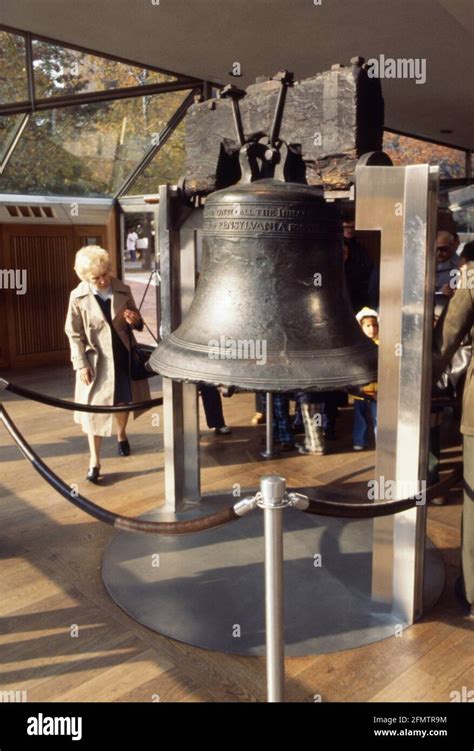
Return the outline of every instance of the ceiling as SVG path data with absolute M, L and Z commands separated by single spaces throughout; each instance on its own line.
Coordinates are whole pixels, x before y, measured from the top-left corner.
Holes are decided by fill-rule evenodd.
M 298 79 L 308 77 L 337 63 L 348 64 L 352 56 L 426 59 L 426 82 L 418 85 L 415 80 L 385 79 L 382 84 L 386 105 L 386 127 L 474 150 L 474 43 L 474 3 L 469 0 L 318 0 L 272 0 L 33 0 L 0 0 L 0 23 L 77 45 L 181 73 L 222 83 L 232 82 L 243 88 L 254 81 L 256 76 L 272 74 L 284 68 L 292 71 Z M 233 62 L 240 62 L 242 77 L 236 79 L 229 75 Z

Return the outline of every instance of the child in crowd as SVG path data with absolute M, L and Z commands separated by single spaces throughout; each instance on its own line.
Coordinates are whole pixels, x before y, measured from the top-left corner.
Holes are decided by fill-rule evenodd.
M 376 401 L 377 393 L 377 383 L 371 383 L 361 388 L 361 393 L 366 396 L 354 397 L 353 447 L 354 450 L 359 451 L 364 450 L 368 445 L 369 415 L 371 415 L 374 429 L 375 436 L 377 429 L 377 405 Z M 374 341 L 375 345 L 379 343 L 378 336 L 379 332 L 378 313 L 374 310 L 364 306 L 357 314 L 356 317 L 365 335 Z
M 255 394 L 255 401 L 256 411 L 251 421 L 251 424 L 254 425 L 264 424 L 266 421 L 266 397 L 265 393 L 259 392 Z

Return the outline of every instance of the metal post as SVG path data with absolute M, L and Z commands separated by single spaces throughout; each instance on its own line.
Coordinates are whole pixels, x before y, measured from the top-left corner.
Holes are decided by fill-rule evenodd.
M 158 232 L 161 279 L 161 315 L 162 337 L 166 336 L 178 326 L 191 303 L 195 284 L 195 225 L 200 226 L 200 213 L 183 207 L 175 190 L 169 186 L 160 186 L 160 197 L 158 223 Z M 173 512 L 185 510 L 188 503 L 194 503 L 200 500 L 198 407 L 196 386 L 179 383 L 163 378 L 163 398 L 165 473 L 165 510 Z M 188 219 L 190 225 L 185 228 Z
M 435 234 L 438 167 L 416 165 L 406 167 L 358 166 L 356 170 L 357 201 L 356 206 L 356 229 L 381 230 L 380 341 L 378 365 L 377 452 L 375 477 L 382 491 L 377 500 L 382 500 L 386 480 L 395 481 L 397 489 L 410 483 L 411 492 L 415 493 L 426 478 L 430 399 L 432 313 L 434 285 L 434 260 L 433 246 Z M 374 519 L 372 590 L 373 600 L 392 604 L 392 609 L 411 623 L 422 614 L 426 505 L 419 505 L 413 509 L 393 516 Z M 402 497 L 403 491 L 398 489 L 397 496 Z
M 284 600 L 283 577 L 283 510 L 287 504 L 285 500 L 285 479 L 278 476 L 263 476 L 260 482 L 262 499 L 258 504 L 264 509 L 265 574 L 266 647 L 267 673 L 267 702 L 284 702 Z
M 274 450 L 273 441 L 273 394 L 270 392 L 266 392 L 266 445 L 265 450 L 261 452 L 261 456 L 266 459 L 271 459 L 276 457 L 280 454 Z

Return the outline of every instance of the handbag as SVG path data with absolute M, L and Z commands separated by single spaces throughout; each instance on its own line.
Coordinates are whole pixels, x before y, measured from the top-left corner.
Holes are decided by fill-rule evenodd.
M 129 329 L 130 347 L 130 376 L 132 380 L 142 380 L 150 378 L 157 374 L 148 366 L 149 359 L 154 349 L 151 345 L 141 344 L 133 344 L 130 327 Z
M 149 367 L 148 362 L 154 350 L 153 345 L 141 344 L 137 344 L 132 337 L 132 328 L 129 324 L 128 328 L 130 348 L 130 378 L 135 381 L 147 379 L 158 375 Z M 153 275 L 156 271 L 152 271 L 149 281 L 137 312 L 141 312 L 140 311 Z M 146 321 L 142 321 L 155 340 L 158 345 L 158 341 L 145 322 Z

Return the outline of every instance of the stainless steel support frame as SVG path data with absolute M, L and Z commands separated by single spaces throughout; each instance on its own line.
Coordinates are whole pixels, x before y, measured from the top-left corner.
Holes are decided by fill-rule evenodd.
M 413 492 L 422 489 L 421 483 L 426 480 L 427 466 L 431 376 L 431 338 L 433 315 L 434 269 L 434 239 L 436 228 L 436 207 L 438 183 L 438 168 L 426 165 L 404 167 L 359 166 L 356 170 L 356 228 L 360 230 L 381 230 L 380 326 L 377 451 L 375 479 L 378 483 L 378 499 L 384 498 L 383 491 L 391 486 L 400 498 L 410 482 Z M 392 610 L 411 623 L 421 616 L 423 608 L 422 596 L 426 526 L 426 506 L 420 503 L 415 509 L 390 517 L 374 520 L 372 590 L 374 600 L 392 605 Z
M 202 209 L 189 209 L 183 205 L 175 189 L 167 185 L 159 188 L 158 231 L 158 247 L 161 281 L 161 314 L 162 336 L 166 336 L 177 327 L 189 308 L 194 294 L 196 275 L 197 250 L 202 219 Z M 171 512 L 184 510 L 189 503 L 197 503 L 200 499 L 199 422 L 197 387 L 193 384 L 182 384 L 163 378 L 163 396 L 165 480 L 165 510 Z

